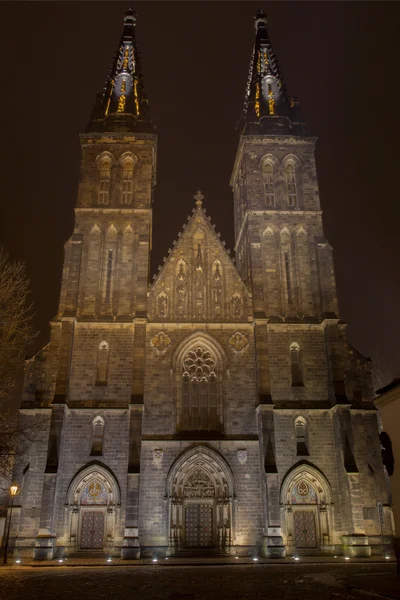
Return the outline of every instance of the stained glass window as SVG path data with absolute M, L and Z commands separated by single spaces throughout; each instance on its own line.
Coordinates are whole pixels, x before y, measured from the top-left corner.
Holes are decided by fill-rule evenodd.
M 217 384 L 216 361 L 209 351 L 199 345 L 194 349 L 189 351 L 184 358 L 183 362 L 182 385 L 183 407 L 183 429 L 194 430 L 214 430 L 218 428 L 217 419 L 217 399 L 218 391 Z
M 315 491 L 313 487 L 305 480 L 301 480 L 293 486 L 291 493 L 291 504 L 312 504 L 317 503 L 317 496 Z
M 82 492 L 81 497 L 80 503 L 85 505 L 90 504 L 107 504 L 108 495 L 107 491 L 105 487 L 102 483 L 97 480 L 93 480 L 86 485 Z

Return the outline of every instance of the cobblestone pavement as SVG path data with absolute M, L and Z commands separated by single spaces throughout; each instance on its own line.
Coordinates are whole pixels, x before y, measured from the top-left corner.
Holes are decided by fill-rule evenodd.
M 373 596 L 345 585 L 343 579 L 361 575 L 383 577 L 394 576 L 395 565 L 371 565 L 284 565 L 280 566 L 260 565 L 237 566 L 169 567 L 158 565 L 131 567 L 76 567 L 32 568 L 26 567 L 0 568 L 0 599 L 5 600 L 45 600 L 49 599 L 68 600 L 86 598 L 117 600 L 236 600 L 278 599 L 283 600 L 359 600 Z M 375 599 L 384 597 L 375 595 Z

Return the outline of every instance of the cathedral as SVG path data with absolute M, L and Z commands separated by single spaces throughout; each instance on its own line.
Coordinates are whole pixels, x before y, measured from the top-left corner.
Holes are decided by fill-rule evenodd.
M 297 100 L 288 95 L 268 36 L 266 15 L 260 10 L 255 17 L 255 38 L 231 179 L 235 234 L 234 261 L 223 246 L 206 211 L 202 192 L 195 193 L 192 213 L 154 279 L 149 274 L 152 234 L 152 206 L 157 164 L 157 137 L 150 115 L 135 36 L 136 14 L 128 9 L 116 57 L 102 93 L 97 98 L 86 132 L 80 135 L 82 154 L 74 230 L 66 245 L 58 314 L 51 322 L 50 342 L 27 361 L 20 419 L 28 426 L 42 422 L 28 455 L 15 471 L 21 490 L 14 507 L 10 541 L 15 556 L 29 556 L 39 560 L 92 554 L 125 558 L 223 555 L 261 557 L 331 554 L 352 557 L 379 554 L 391 539 L 393 527 L 379 440 L 370 362 L 347 343 L 346 325 L 339 317 L 331 246 L 324 236 L 314 154 L 316 138 L 310 137 Z

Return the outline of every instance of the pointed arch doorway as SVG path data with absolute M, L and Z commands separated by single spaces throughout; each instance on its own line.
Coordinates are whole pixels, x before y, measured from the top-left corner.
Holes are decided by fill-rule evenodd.
M 167 478 L 167 495 L 169 499 L 169 539 L 170 553 L 181 550 L 209 549 L 218 548 L 222 551 L 226 551 L 233 542 L 233 479 L 228 465 L 224 464 L 224 460 L 214 451 L 208 448 L 203 447 L 199 449 L 192 449 L 179 458 L 173 466 Z
M 69 488 L 68 494 L 69 516 L 69 535 L 71 550 L 88 550 L 97 551 L 112 547 L 115 539 L 117 524 L 117 514 L 120 503 L 120 492 L 118 484 L 110 473 L 99 464 L 85 469 L 75 476 Z
M 322 473 L 310 465 L 303 463 L 288 474 L 283 481 L 281 490 L 282 521 L 284 537 L 286 541 L 287 554 L 289 555 L 296 551 L 306 553 L 321 550 L 328 550 L 332 544 L 333 526 L 333 518 L 330 485 Z

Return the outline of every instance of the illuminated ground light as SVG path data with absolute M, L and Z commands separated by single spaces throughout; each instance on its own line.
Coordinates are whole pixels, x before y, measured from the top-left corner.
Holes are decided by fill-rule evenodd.
M 107 562 L 110 563 L 112 562 L 112 558 L 110 556 L 108 559 L 107 557 Z
M 389 560 L 391 557 L 387 555 L 385 557 L 386 560 Z
M 253 561 L 256 562 L 259 560 L 258 557 L 253 557 Z
M 166 557 L 165 560 L 169 560 L 169 557 Z
M 62 559 L 58 559 L 58 563 L 62 563 L 65 561 Z
M 294 559 L 295 561 L 299 561 L 301 559 L 297 556 L 295 556 Z
M 346 556 L 345 558 L 344 556 L 344 560 L 348 561 L 349 559 L 350 561 L 350 557 Z
M 21 559 L 16 559 L 15 562 L 16 564 L 20 564 L 21 563 Z
M 158 561 L 158 559 L 157 558 L 153 558 L 152 561 L 153 563 L 157 563 Z
M 238 560 L 239 558 L 239 556 L 235 556 L 235 559 Z

